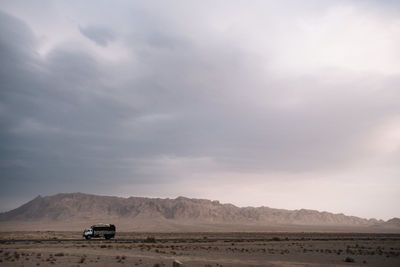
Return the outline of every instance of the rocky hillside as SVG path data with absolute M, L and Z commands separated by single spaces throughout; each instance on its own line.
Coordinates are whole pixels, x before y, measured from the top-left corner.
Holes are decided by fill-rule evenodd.
M 387 222 L 344 215 L 305 209 L 297 210 L 287 210 L 264 207 L 237 207 L 231 204 L 222 204 L 217 201 L 179 197 L 175 199 L 169 199 L 134 197 L 125 198 L 108 196 L 102 196 L 77 193 L 71 193 L 43 197 L 39 196 L 16 209 L 0 214 L 0 222 L 50 222 L 54 223 L 80 221 L 116 221 L 130 223 L 141 222 L 147 226 L 157 222 L 161 225 L 165 222 L 177 224 L 208 224 L 251 225 L 293 225 L 324 226 L 347 226 L 356 227 L 381 226 L 399 227 L 397 218 L 392 219 Z

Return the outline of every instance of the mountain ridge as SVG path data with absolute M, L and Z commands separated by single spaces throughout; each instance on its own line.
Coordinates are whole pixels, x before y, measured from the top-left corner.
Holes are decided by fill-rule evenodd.
M 238 207 L 229 203 L 221 203 L 215 200 L 189 198 L 180 196 L 174 199 L 166 198 L 128 197 L 104 196 L 80 193 L 61 193 L 50 196 L 39 196 L 15 209 L 0 214 L 0 223 L 15 222 L 27 223 L 44 222 L 51 225 L 56 225 L 86 221 L 118 221 L 122 225 L 134 225 L 138 227 L 143 224 L 144 229 L 153 229 L 157 225 L 178 229 L 180 225 L 193 226 L 193 230 L 198 226 L 203 225 L 206 230 L 206 225 L 210 225 L 211 229 L 215 225 L 229 225 L 246 229 L 252 226 L 262 227 L 283 225 L 300 226 L 318 226 L 367 227 L 400 229 L 399 218 L 394 218 L 387 221 L 372 219 L 366 219 L 354 216 L 347 216 L 341 213 L 337 214 L 328 212 L 305 209 L 296 210 L 276 209 L 263 206 L 259 207 Z

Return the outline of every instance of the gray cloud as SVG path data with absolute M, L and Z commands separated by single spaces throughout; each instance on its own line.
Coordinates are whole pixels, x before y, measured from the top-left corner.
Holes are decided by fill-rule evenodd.
M 223 173 L 243 174 L 243 185 L 252 182 L 247 174 L 291 173 L 294 181 L 297 174 L 316 172 L 325 176 L 351 169 L 362 160 L 373 160 L 374 156 L 369 147 L 368 135 L 387 119 L 400 115 L 398 84 L 399 74 L 386 75 L 376 72 L 367 74 L 343 68 L 319 68 L 311 74 L 293 71 L 278 75 L 273 60 L 274 35 L 266 48 L 268 57 L 262 58 L 235 35 L 243 26 L 233 23 L 222 33 L 217 30 L 224 22 L 202 10 L 192 16 L 214 21 L 207 26 L 194 20 L 193 25 L 176 20 L 176 12 L 167 7 L 161 14 L 156 14 L 150 4 L 116 8 L 135 12 L 136 17 L 111 18 L 109 24 L 103 27 L 92 25 L 105 25 L 101 15 L 88 14 L 86 21 L 76 13 L 70 12 L 81 25 L 91 25 L 79 28 L 80 33 L 98 45 L 100 50 L 93 51 L 79 43 L 60 41 L 44 54 L 39 53 L 41 39 L 30 27 L 28 22 L 4 12 L 0 12 L 0 75 L 1 79 L 0 122 L 2 183 L 8 185 L 0 189 L 3 199 L 65 191 L 85 191 L 97 193 L 118 193 L 113 185 L 161 185 L 206 181 L 221 174 L 221 181 L 231 179 Z M 125 53 L 120 60 L 103 58 L 102 54 L 116 54 Z M 114 41 L 123 48 L 115 50 L 107 44 Z M 226 15 L 236 14 L 234 8 Z
M 115 34 L 109 29 L 103 27 L 95 26 L 91 26 L 83 27 L 79 26 L 79 29 L 82 34 L 89 39 L 94 42 L 98 45 L 103 46 L 107 46 L 109 42 L 113 41 L 115 38 Z

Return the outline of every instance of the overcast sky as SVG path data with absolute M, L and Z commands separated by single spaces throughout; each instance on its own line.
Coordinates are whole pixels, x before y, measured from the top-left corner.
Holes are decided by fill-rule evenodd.
M 292 209 L 308 208 L 364 217 L 386 219 L 400 215 L 400 1 L 89 1 L 32 1 L 2 0 L 0 6 L 0 212 L 15 208 L 38 195 L 48 195 L 64 192 L 80 192 L 124 196 L 174 197 L 181 196 L 214 199 L 242 206 L 264 206 Z

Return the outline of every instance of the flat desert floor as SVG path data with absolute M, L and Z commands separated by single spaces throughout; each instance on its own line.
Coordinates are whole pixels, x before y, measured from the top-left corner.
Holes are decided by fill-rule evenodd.
M 400 266 L 400 234 L 301 233 L 118 233 L 115 239 L 109 240 L 97 239 L 83 240 L 80 233 L 74 232 L 43 232 L 6 232 L 0 233 L 0 266 L 152 266 L 172 266 L 174 260 L 178 260 L 186 266 L 282 266 Z

